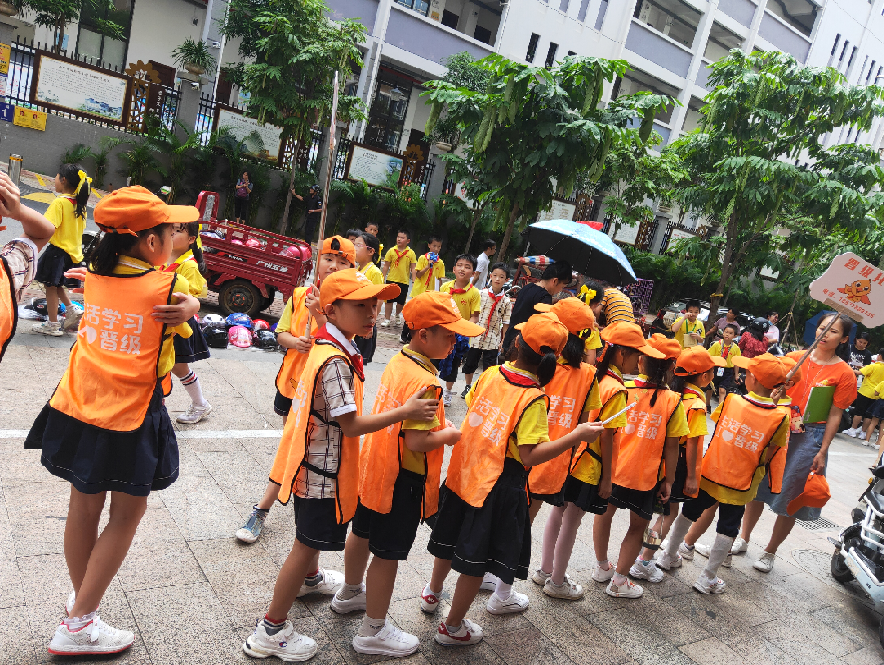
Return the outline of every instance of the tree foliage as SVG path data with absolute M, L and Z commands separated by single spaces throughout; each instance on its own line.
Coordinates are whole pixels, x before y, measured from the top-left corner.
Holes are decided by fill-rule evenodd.
M 90 14 L 90 29 L 114 39 L 121 40 L 125 38 L 122 25 L 112 20 L 120 13 L 116 9 L 112 0 L 12 0 L 12 4 L 18 12 L 24 15 L 33 14 L 33 20 L 36 25 L 52 29 L 55 37 L 52 50 L 59 52 L 63 43 L 65 28 L 68 23 L 79 21 L 83 12 Z

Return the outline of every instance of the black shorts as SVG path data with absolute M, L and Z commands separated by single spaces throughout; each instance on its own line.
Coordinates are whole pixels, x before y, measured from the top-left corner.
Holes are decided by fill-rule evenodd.
M 401 468 L 394 485 L 390 513 L 382 514 L 367 508 L 359 502 L 352 523 L 352 530 L 355 535 L 368 540 L 370 552 L 381 559 L 390 560 L 405 560 L 415 540 L 417 529 L 421 521 L 425 480 L 425 476 Z
M 62 249 L 52 244 L 48 244 L 45 250 L 38 260 L 38 264 L 34 280 L 41 283 L 47 287 L 56 287 L 63 286 L 65 281 L 64 273 L 74 267 L 74 262 L 71 256 Z
M 385 302 L 392 304 L 396 304 L 400 306 L 404 306 L 408 295 L 409 285 L 391 281 L 388 280 L 386 283 L 390 284 L 394 284 L 400 287 L 400 294 L 394 299 L 389 299 Z
M 531 529 L 528 513 L 528 499 L 526 494 L 527 472 L 521 464 L 512 458 L 506 458 L 502 473 L 490 491 L 481 508 L 472 507 L 444 485 L 440 492 L 440 505 L 427 550 L 436 557 L 452 561 L 452 568 L 459 573 L 481 578 L 486 572 L 494 574 L 504 582 L 511 584 L 515 578 L 527 579 L 531 550 Z
M 857 396 L 851 405 L 853 409 L 854 416 L 873 417 L 871 413 L 874 406 L 877 400 L 873 398 L 867 397 L 861 394 L 857 394 Z
M 611 496 L 608 503 L 616 507 L 629 510 L 644 519 L 649 520 L 653 518 L 654 510 L 654 506 L 657 500 L 657 494 L 659 490 L 659 484 L 650 490 L 642 491 L 623 487 L 613 483 Z
M 560 507 L 564 505 L 565 500 L 563 490 L 561 490 L 554 494 L 540 494 L 528 491 L 531 505 L 536 501 L 544 502 L 556 507 Z
M 372 362 L 374 353 L 376 349 L 377 331 L 377 327 L 374 327 L 372 337 L 368 338 L 357 336 L 354 337 L 353 341 L 363 358 L 363 362 L 366 364 Z
M 676 503 L 681 503 L 692 499 L 693 497 L 684 496 L 684 488 L 687 477 L 686 445 L 679 445 L 679 455 L 675 473 L 675 477 L 670 494 L 670 498 L 664 506 L 663 515 L 670 515 L 670 505 Z
M 724 371 L 722 376 L 717 375 L 717 368 L 713 380 L 713 384 L 716 390 L 723 389 L 727 391 L 734 387 L 734 367 L 722 368 Z
M 566 479 L 564 484 L 563 491 L 564 500 L 573 504 L 584 511 L 600 515 L 605 513 L 608 507 L 608 500 L 600 498 L 598 494 L 599 486 L 584 482 L 569 474 Z
M 498 364 L 498 349 L 487 349 L 471 348 L 467 351 L 463 364 L 462 372 L 465 374 L 471 374 L 475 373 L 481 361 L 483 371 Z
M 455 351 L 452 356 L 450 356 L 446 359 L 447 363 L 442 364 L 443 367 L 447 366 L 449 370 L 440 369 L 439 379 L 443 382 L 455 382 L 457 379 L 458 371 L 467 353 Z
M 742 520 L 746 505 L 738 505 L 718 503 L 718 519 L 716 527 L 716 532 L 725 536 L 735 538 L 739 535 Z M 698 497 L 685 502 L 682 508 L 682 514 L 694 523 L 706 510 L 716 504 L 717 500 L 700 488 Z
M 291 409 L 293 400 L 294 399 L 285 397 L 278 389 L 274 401 L 274 409 L 275 413 L 281 416 L 287 416 Z
M 337 500 L 333 498 L 317 499 L 300 497 L 292 493 L 296 525 L 296 539 L 303 544 L 320 551 L 344 551 L 349 522 L 342 524 L 337 524 Z

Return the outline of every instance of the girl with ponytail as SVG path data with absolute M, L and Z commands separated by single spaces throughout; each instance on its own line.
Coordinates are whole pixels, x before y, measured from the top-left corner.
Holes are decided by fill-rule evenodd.
M 568 330 L 553 313 L 535 314 L 528 321 L 516 327 L 520 334 L 515 340 L 516 359 L 482 373 L 465 398 L 469 409 L 461 429 L 461 441 L 454 446 L 428 549 L 435 557 L 432 576 L 421 595 L 421 610 L 435 613 L 446 577 L 452 568 L 460 573 L 448 616 L 435 634 L 435 640 L 444 645 L 464 645 L 478 643 L 483 637 L 482 628 L 465 617 L 487 574 L 493 575 L 496 588 L 485 608 L 494 615 L 525 611 L 529 597 L 511 590 L 515 578 L 527 579 L 531 542 L 527 487 L 528 469 L 552 459 L 583 441 L 596 438 L 601 428 L 598 424 L 582 423 L 555 441 L 550 441 L 548 425 L 549 399 L 542 389 L 556 374 L 557 360 L 568 339 Z

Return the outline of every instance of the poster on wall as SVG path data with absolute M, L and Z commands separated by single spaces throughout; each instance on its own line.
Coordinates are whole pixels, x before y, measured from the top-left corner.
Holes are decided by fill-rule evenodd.
M 572 221 L 576 210 L 577 205 L 558 200 L 553 200 L 552 205 L 550 210 L 540 212 L 538 221 L 567 220 Z
M 364 180 L 371 185 L 386 187 L 392 187 L 398 183 L 403 166 L 403 160 L 391 154 L 359 146 L 354 144 L 351 148 L 346 177 L 355 180 Z
M 47 119 L 47 113 L 18 106 L 16 105 L 14 115 L 13 124 L 17 126 L 26 127 L 36 129 L 45 132 Z
M 683 229 L 673 228 L 670 233 L 670 237 L 669 241 L 670 247 L 675 241 L 685 239 L 692 238 L 696 236 L 695 232 Z
M 635 245 L 637 240 L 639 229 L 639 224 L 630 225 L 622 222 L 621 224 L 614 234 L 615 225 L 613 223 L 609 229 L 609 235 L 612 235 L 613 240 L 624 244 Z
M 37 72 L 33 79 L 31 93 L 31 101 L 55 109 L 85 114 L 107 122 L 123 125 L 129 82 L 128 77 L 111 73 L 84 63 L 76 64 L 70 61 L 39 54 L 35 66 Z
M 226 127 L 236 139 L 245 143 L 251 156 L 270 161 L 278 161 L 282 139 L 282 129 L 270 124 L 261 125 L 256 119 L 244 116 L 241 112 L 224 108 L 218 108 L 215 127 L 219 128 Z M 256 135 L 260 138 L 259 142 L 249 140 L 250 135 Z
M 9 66 L 11 53 L 11 49 L 10 45 L 6 44 L 0 44 L 0 73 L 7 74 Z
M 461 200 L 471 209 L 475 209 L 475 202 L 467 195 L 466 190 L 466 186 L 465 182 L 459 182 L 454 188 L 454 195 Z

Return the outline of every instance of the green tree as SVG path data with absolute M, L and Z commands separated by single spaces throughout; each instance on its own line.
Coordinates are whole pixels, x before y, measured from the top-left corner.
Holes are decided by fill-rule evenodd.
M 444 111 L 458 123 L 463 140 L 471 143 L 476 166 L 496 194 L 498 215 L 496 225 L 505 229 L 499 252 L 501 257 L 505 255 L 518 218 L 533 221 L 541 210 L 548 209 L 557 191 L 569 196 L 580 173 L 588 172 L 593 181 L 601 175 L 606 155 L 612 146 L 636 137 L 643 143 L 650 137 L 654 115 L 674 101 L 667 97 L 646 93 L 621 97 L 601 108 L 603 84 L 625 73 L 628 66 L 626 61 L 574 56 L 568 56 L 552 68 L 529 67 L 492 53 L 478 63 L 491 73 L 486 91 L 477 92 L 442 81 L 430 81 L 425 95 L 433 104 L 428 130 Z
M 329 9 L 322 0 L 230 0 L 226 19 L 221 31 L 229 38 L 240 38 L 239 54 L 246 61 L 226 70 L 232 73 L 235 81 L 250 93 L 248 114 L 263 123 L 267 122 L 282 128 L 284 141 L 290 139 L 298 145 L 309 137 L 311 129 L 316 124 L 329 122 L 333 91 L 333 78 L 337 70 L 343 78 L 352 66 L 362 66 L 362 56 L 357 46 L 365 38 L 365 27 L 354 20 L 333 21 L 328 19 Z M 337 118 L 343 122 L 365 118 L 361 100 L 356 96 L 340 95 Z M 287 224 L 291 193 L 287 192 L 280 230 Z
M 151 114 L 147 117 L 146 142 L 157 152 L 167 156 L 169 165 L 164 174 L 171 189 L 167 199 L 170 203 L 174 203 L 177 196 L 183 188 L 189 162 L 189 155 L 200 143 L 201 134 L 197 132 L 189 132 L 182 122 L 175 120 L 178 132 L 171 130 L 161 123 L 157 117 Z
M 878 189 L 884 178 L 877 156 L 864 146 L 835 146 L 827 149 L 822 142 L 827 134 L 845 125 L 868 132 L 874 119 L 883 113 L 884 90 L 877 86 L 850 86 L 836 69 L 803 67 L 787 54 L 776 52 L 746 54 L 736 50 L 714 64 L 709 83 L 715 88 L 708 94 L 700 129 L 681 138 L 668 148 L 680 155 L 690 176 L 674 193 L 683 207 L 723 228 L 722 260 L 714 259 L 721 267 L 718 284 L 711 299 L 711 311 L 716 312 L 721 294 L 740 269 L 741 264 L 757 242 L 769 237 L 788 215 L 809 220 L 826 234 L 834 229 L 863 230 L 872 226 L 884 200 Z
M 121 40 L 125 38 L 123 26 L 113 20 L 121 14 L 116 10 L 113 0 L 12 0 L 13 7 L 24 16 L 33 13 L 33 20 L 36 25 L 52 29 L 55 39 L 52 51 L 60 52 L 66 25 L 71 22 L 80 21 L 81 14 L 86 13 L 90 18 L 90 29 L 114 39 Z

